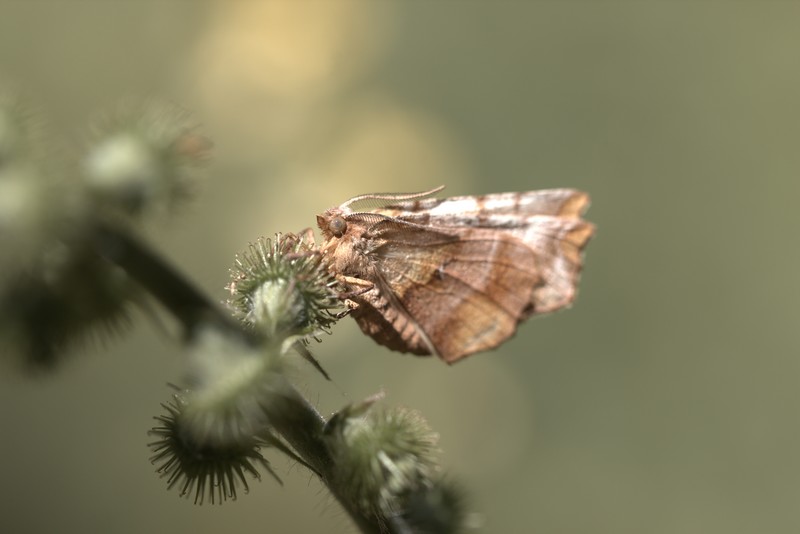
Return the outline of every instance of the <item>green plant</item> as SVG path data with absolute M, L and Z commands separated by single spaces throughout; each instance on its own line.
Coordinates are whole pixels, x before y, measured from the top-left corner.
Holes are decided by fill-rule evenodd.
M 0 333 L 4 354 L 15 355 L 26 368 L 52 369 L 78 339 L 100 331 L 118 330 L 131 320 L 129 310 L 153 299 L 178 320 L 184 333 L 180 342 L 190 358 L 184 383 L 176 388 L 151 434 L 152 460 L 168 485 L 198 503 L 227 501 L 264 471 L 279 480 L 261 450 L 272 447 L 309 469 L 325 484 L 362 532 L 459 532 L 464 515 L 460 489 L 441 474 L 437 459 L 436 437 L 418 413 L 402 408 L 377 407 L 380 395 L 347 406 L 326 420 L 295 388 L 286 375 L 287 356 L 296 352 L 325 374 L 308 349 L 308 341 L 325 333 L 343 315 L 341 294 L 310 234 L 277 234 L 274 239 L 259 239 L 237 258 L 229 286 L 229 310 L 223 310 L 150 248 L 143 236 L 142 222 L 169 212 L 191 196 L 196 173 L 208 156 L 211 143 L 193 126 L 187 113 L 174 107 L 152 102 L 124 105 L 95 127 L 93 140 L 72 179 L 52 171 L 66 166 L 54 160 L 40 120 L 14 97 L 0 96 L 0 249 Z

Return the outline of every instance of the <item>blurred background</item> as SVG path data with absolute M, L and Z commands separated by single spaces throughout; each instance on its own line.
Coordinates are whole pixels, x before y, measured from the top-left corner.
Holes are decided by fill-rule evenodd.
M 492 353 L 476 355 L 454 366 L 389 352 L 361 335 L 353 321 L 342 321 L 314 352 L 335 380 L 326 384 L 312 369 L 298 364 L 297 384 L 325 413 L 384 389 L 389 403 L 418 408 L 440 434 L 444 465 L 467 489 L 480 531 L 499 533 L 732 533 L 800 531 L 800 364 L 797 320 L 799 291 L 796 199 L 800 191 L 800 4 L 788 2 L 650 2 L 88 1 L 0 0 L 0 79 L 46 111 L 51 129 L 78 153 L 89 118 L 130 95 L 169 98 L 191 109 L 215 143 L 215 160 L 197 200 L 166 228 L 152 228 L 153 244 L 220 301 L 234 254 L 260 236 L 312 226 L 317 213 L 356 194 L 380 191 L 416 191 L 446 184 L 451 195 L 570 186 L 589 191 L 598 234 L 589 245 L 580 295 L 573 309 L 523 324 L 515 338 Z M 236 502 L 198 507 L 167 490 L 148 461 L 147 432 L 183 368 L 178 345 L 142 316 L 128 336 L 73 356 L 56 374 L 32 380 L 13 375 L 0 377 L 0 529 L 4 532 L 354 532 L 346 517 L 310 474 L 270 452 L 285 487 L 266 479 Z

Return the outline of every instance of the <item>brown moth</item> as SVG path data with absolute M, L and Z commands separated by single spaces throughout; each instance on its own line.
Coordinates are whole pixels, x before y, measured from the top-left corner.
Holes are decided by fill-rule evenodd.
M 431 191 L 407 194 L 371 194 L 356 196 L 316 217 L 324 238 L 321 249 L 330 270 L 346 288 L 351 314 L 365 333 L 389 349 L 421 355 L 436 354 L 450 364 L 472 353 L 493 349 L 514 334 L 517 325 L 531 315 L 551 312 L 569 305 L 573 301 L 582 264 L 582 251 L 594 231 L 594 226 L 580 218 L 590 201 L 585 193 L 570 189 L 560 189 L 445 198 L 424 198 L 443 189 L 443 185 Z

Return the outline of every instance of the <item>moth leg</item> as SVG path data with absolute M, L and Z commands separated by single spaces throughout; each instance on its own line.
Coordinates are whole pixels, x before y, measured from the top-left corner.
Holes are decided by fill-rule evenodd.
M 374 284 L 370 281 L 355 277 L 345 275 L 341 277 L 341 281 L 347 284 L 357 286 L 367 287 L 370 289 L 374 287 Z
M 352 289 L 349 291 L 343 292 L 339 294 L 339 298 L 346 300 L 350 299 L 353 297 L 361 295 L 373 289 L 376 286 L 371 282 L 358 278 L 347 276 L 343 276 L 338 279 L 345 285 L 351 287 L 355 286 L 358 289 Z
M 316 245 L 314 233 L 311 227 L 307 227 L 297 233 L 298 237 L 303 240 L 307 243 L 312 245 Z
M 358 309 L 360 305 L 356 302 L 347 298 L 344 303 L 346 309 L 336 314 L 335 316 L 337 320 L 345 317 Z
M 307 250 L 309 251 L 295 252 L 290 252 L 283 255 L 283 259 L 290 260 L 301 259 L 313 256 L 317 256 L 321 253 L 317 250 Z
M 345 310 L 336 314 L 336 318 L 340 319 L 350 314 L 359 308 L 359 304 L 352 299 L 352 298 L 363 294 L 371 290 L 375 287 L 373 283 L 362 279 L 348 276 L 337 277 L 341 283 L 351 288 L 354 286 L 358 289 L 353 289 L 339 293 L 338 297 L 344 301 Z
M 283 241 L 286 248 L 307 248 L 298 252 L 285 252 L 282 254 L 283 258 L 289 261 L 297 259 L 301 259 L 313 256 L 321 255 L 321 251 L 317 248 L 312 229 L 307 228 L 296 234 L 292 233 L 280 234 L 276 236 L 279 242 Z

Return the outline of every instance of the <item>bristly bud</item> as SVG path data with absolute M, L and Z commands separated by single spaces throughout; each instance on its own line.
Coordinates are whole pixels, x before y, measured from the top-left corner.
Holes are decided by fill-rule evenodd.
M 138 288 L 124 272 L 81 246 L 69 247 L 54 241 L 37 265 L 15 278 L 15 283 L 7 285 L 0 294 L 0 337 L 11 352 L 22 356 L 24 363 L 34 369 L 47 367 L 57 363 L 69 346 L 85 339 L 91 334 L 112 333 L 128 324 L 130 305 L 139 298 Z
M 176 394 L 173 401 L 162 405 L 167 412 L 154 418 L 161 424 L 148 432 L 159 439 L 148 445 L 152 450 L 151 462 L 157 465 L 157 472 L 167 479 L 168 488 L 179 487 L 181 496 L 189 498 L 193 494 L 195 504 L 202 504 L 207 497 L 213 503 L 221 503 L 229 499 L 236 500 L 237 488 L 241 486 L 246 494 L 250 490 L 244 473 L 257 480 L 261 478 L 259 468 L 267 470 L 279 483 L 281 482 L 259 450 L 266 442 L 254 436 L 242 436 L 238 441 L 223 442 L 198 440 L 193 431 L 187 431 L 184 415 L 187 402 L 182 395 Z
M 95 139 L 84 161 L 84 172 L 89 195 L 96 209 L 136 216 L 146 213 L 169 211 L 182 201 L 190 197 L 194 188 L 196 168 L 208 159 L 212 142 L 198 133 L 187 112 L 174 106 L 161 103 L 147 102 L 139 105 L 128 105 L 96 127 Z
M 183 416 L 186 428 L 199 442 L 233 443 L 248 439 L 265 431 L 270 426 L 263 406 L 269 406 L 282 391 L 280 348 L 269 344 L 255 344 L 243 336 L 221 330 L 210 324 L 195 334 L 189 345 L 189 390 L 183 394 L 186 401 Z
M 363 513 L 384 518 L 395 518 L 418 528 L 413 532 L 459 532 L 463 523 L 461 500 L 451 486 L 443 482 L 439 475 L 439 465 L 436 457 L 438 437 L 417 412 L 402 408 L 386 409 L 372 409 L 377 396 L 363 402 L 350 405 L 333 416 L 325 427 L 324 432 L 334 465 L 333 477 L 337 487 L 344 488 L 346 498 Z M 450 530 L 424 530 L 444 525 Z
M 464 490 L 456 483 L 450 479 L 440 477 L 432 482 L 432 485 L 407 496 L 402 514 L 398 516 L 415 534 L 456 534 L 467 530 L 469 521 L 466 507 Z
M 24 364 L 35 369 L 55 363 L 65 347 L 85 338 L 87 333 L 99 330 L 114 331 L 127 322 L 128 303 L 137 295 L 135 286 L 123 272 L 98 256 L 92 246 L 86 221 L 79 208 L 78 193 L 53 172 L 52 143 L 44 143 L 40 118 L 13 97 L 0 93 L 0 251 L 0 352 L 21 356 Z
M 23 103 L 17 94 L 0 88 L 0 167 L 6 167 L 16 161 L 34 161 L 39 160 L 44 152 L 43 131 L 41 118 L 31 108 Z
M 313 235 L 310 230 L 301 235 L 289 234 L 276 234 L 274 241 L 263 237 L 251 244 L 248 251 L 236 256 L 235 267 L 231 271 L 231 281 L 226 287 L 232 297 L 227 301 L 235 316 L 249 327 L 268 336 L 309 336 L 328 329 L 337 319 L 335 310 L 340 309 L 341 303 L 335 290 L 335 280 L 321 264 L 321 257 L 315 249 Z
M 9 279 L 30 266 L 55 229 L 61 226 L 59 214 L 64 210 L 64 195 L 54 190 L 54 181 L 47 171 L 45 164 L 41 118 L 28 107 L 15 95 L 0 91 L 0 252 L 0 286 L 4 285 Z

